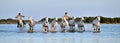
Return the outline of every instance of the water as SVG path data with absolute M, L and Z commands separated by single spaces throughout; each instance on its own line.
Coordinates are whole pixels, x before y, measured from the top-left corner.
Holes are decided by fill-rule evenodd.
M 42 27 L 41 26 L 43 25 L 39 24 L 36 24 L 35 26 L 34 33 L 27 33 L 27 31 L 29 28 L 28 24 L 26 27 L 27 28 L 22 29 L 25 31 L 21 32 L 20 33 L 20 29 L 16 27 L 16 24 L 0 24 L 0 43 L 120 43 L 120 24 L 101 24 L 101 32 L 99 33 L 95 33 L 91 32 L 93 31 L 92 25 L 90 24 L 85 24 L 86 31 L 82 33 L 77 32 L 71 33 L 72 32 L 61 33 L 60 30 L 60 26 L 58 26 L 58 32 L 56 33 L 50 33 L 52 32 L 46 33 L 42 33 L 41 31 Z M 69 29 L 69 26 L 66 28 Z M 77 30 L 77 25 L 76 28 Z

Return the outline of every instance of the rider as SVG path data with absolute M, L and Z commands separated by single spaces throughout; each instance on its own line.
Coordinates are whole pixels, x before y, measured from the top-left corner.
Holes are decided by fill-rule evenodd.
M 21 19 L 23 18 L 21 17 L 26 17 L 24 16 L 20 13 L 18 13 L 18 15 L 16 17 L 18 20 L 22 20 L 23 24 L 25 24 L 25 21 Z M 17 27 L 19 27 L 19 21 L 17 23 Z
M 68 22 L 70 17 L 69 15 L 66 11 L 65 14 L 63 17 L 65 17 L 65 18 Z

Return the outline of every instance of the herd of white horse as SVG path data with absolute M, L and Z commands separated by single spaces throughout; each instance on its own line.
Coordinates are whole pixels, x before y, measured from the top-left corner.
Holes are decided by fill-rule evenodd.
M 69 20 L 69 17 L 66 12 L 65 15 L 62 19 L 62 20 L 61 24 L 60 22 L 61 32 L 67 32 L 67 31 L 66 27 L 69 26 L 70 27 L 69 32 L 75 32 L 75 21 L 73 21 L 77 18 L 73 17 L 71 18 L 73 19 Z M 58 23 L 58 19 L 59 18 L 55 17 L 51 24 L 51 29 L 49 29 L 50 24 L 49 21 L 48 17 L 46 17 L 44 23 L 43 21 L 43 25 L 42 32 L 46 32 L 44 33 L 49 32 L 57 32 L 57 28 L 59 24 Z M 100 16 L 97 16 L 95 20 L 92 21 L 93 29 L 94 27 L 94 32 L 100 32 Z M 78 25 L 78 31 L 80 32 L 84 32 L 85 31 L 84 22 L 85 18 L 83 17 L 81 17 L 81 19 L 77 25 Z M 18 23 L 17 27 L 22 28 L 24 28 L 25 24 L 25 23 L 22 19 L 22 17 L 25 17 L 21 15 L 21 14 L 20 12 L 16 18 L 18 18 Z M 29 28 L 28 32 L 33 32 L 35 24 L 32 17 L 30 15 L 29 20 L 29 24 L 30 30 Z M 66 15 L 67 15 L 67 16 L 66 17 Z

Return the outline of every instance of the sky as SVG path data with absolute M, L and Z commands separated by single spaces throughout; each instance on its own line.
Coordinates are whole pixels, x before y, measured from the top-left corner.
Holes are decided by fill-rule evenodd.
M 68 12 L 69 15 L 72 16 L 80 17 L 85 16 L 94 16 L 92 17 L 97 16 L 112 17 L 120 17 L 120 0 L 0 0 L 0 19 L 9 18 L 14 18 L 15 20 L 15 16 L 20 12 L 21 12 L 23 16 L 24 14 L 25 18 L 23 19 L 28 19 L 29 16 L 32 16 L 34 20 L 39 20 L 45 17 L 51 17 L 49 18 L 59 17 L 63 17 L 64 13 L 67 12 Z

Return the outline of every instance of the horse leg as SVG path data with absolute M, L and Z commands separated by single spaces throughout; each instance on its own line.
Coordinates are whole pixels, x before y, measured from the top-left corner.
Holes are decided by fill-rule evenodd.
M 70 31 L 69 29 L 70 33 L 72 29 L 72 26 L 70 26 Z
M 28 29 L 31 30 L 31 27 Z
M 64 32 L 66 32 L 66 25 L 64 28 Z
M 33 31 L 34 29 L 34 24 L 31 25 L 32 29 Z
M 66 32 L 66 26 L 61 26 L 61 32 Z
M 57 30 L 56 29 L 57 27 L 55 25 L 54 29 L 55 33 Z
M 74 25 L 72 31 L 75 32 L 75 27 Z
M 42 31 L 45 32 L 45 27 L 43 25 Z
M 93 26 L 94 30 L 95 32 L 96 30 L 96 26 Z
M 21 27 L 20 26 L 19 22 L 17 22 L 17 28 Z
M 61 25 L 61 32 L 63 32 L 63 27 Z
M 79 32 L 81 28 L 78 24 L 78 30 Z
M 56 27 L 54 25 L 51 30 L 51 32 L 56 32 Z
M 25 27 L 24 26 L 24 24 L 21 24 L 21 28 Z
M 31 30 L 33 31 L 34 30 L 34 26 L 31 26 Z
M 85 27 L 83 25 L 82 30 L 85 31 Z
M 32 27 L 30 23 L 29 25 L 30 29 L 28 30 L 32 30 Z
M 100 32 L 100 26 L 97 26 L 97 32 Z
M 80 27 L 80 31 L 83 31 L 83 29 L 84 28 Z
M 64 28 L 62 28 L 62 32 L 66 32 L 66 29 Z
M 98 29 L 99 33 L 100 31 L 100 26 Z
M 75 30 L 74 26 L 70 26 L 70 32 L 74 32 Z
M 44 31 L 47 32 L 47 29 L 46 26 Z
M 94 31 L 96 31 L 96 27 L 94 23 L 93 26 Z
M 77 28 L 79 28 L 79 31 L 85 31 L 84 25 L 81 25 Z
M 44 31 L 47 32 L 48 32 L 48 27 L 45 27 Z
M 48 29 L 49 27 L 47 26 L 46 28 L 48 33 L 49 30 Z

